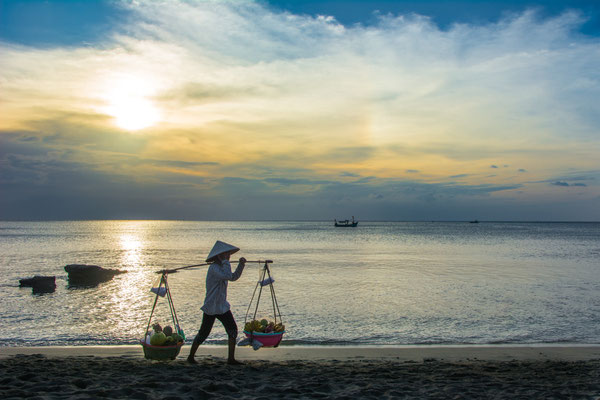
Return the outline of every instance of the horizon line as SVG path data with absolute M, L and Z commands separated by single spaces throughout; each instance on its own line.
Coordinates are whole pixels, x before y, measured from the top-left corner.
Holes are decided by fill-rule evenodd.
M 89 218 L 91 219 L 30 219 L 0 219 L 0 223 L 3 222 L 88 222 L 143 221 L 153 221 L 157 222 L 161 221 L 170 222 L 330 222 L 332 219 L 236 219 L 168 219 L 162 218 L 158 219 L 138 218 L 112 219 L 109 218 L 105 219 Z M 355 219 L 359 222 L 384 222 L 407 223 L 470 223 L 474 221 L 478 223 L 600 223 L 600 221 L 590 220 L 496 220 L 484 220 L 474 219 L 470 220 L 456 219 L 426 220 L 394 220 L 372 219 L 365 219 L 363 220 Z

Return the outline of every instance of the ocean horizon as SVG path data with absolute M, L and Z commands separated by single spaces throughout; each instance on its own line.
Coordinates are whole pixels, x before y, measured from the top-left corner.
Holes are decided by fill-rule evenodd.
M 336 218 L 326 219 L 227 219 L 171 219 L 131 218 L 99 219 L 94 218 L 90 219 L 80 219 L 0 219 L 0 223 L 5 222 L 89 222 L 140 221 L 154 221 L 177 222 L 329 222 L 337 219 Z M 436 222 L 449 223 L 456 222 L 458 223 L 476 221 L 479 223 L 593 223 L 591 224 L 600 223 L 600 221 L 590 220 L 492 220 L 470 219 L 419 219 L 411 220 L 379 219 L 355 219 L 360 222 L 374 222 L 415 223 Z M 341 217 L 336 220 L 340 221 Z

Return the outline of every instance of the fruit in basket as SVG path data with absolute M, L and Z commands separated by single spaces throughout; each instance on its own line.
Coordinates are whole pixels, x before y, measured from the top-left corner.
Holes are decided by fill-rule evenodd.
M 260 321 L 256 320 L 252 320 L 254 321 L 247 322 L 244 326 L 244 330 L 250 332 L 260 332 L 262 328 Z
M 173 328 L 170 326 L 165 326 L 162 330 L 164 334 L 168 337 L 172 335 L 173 333 Z
M 262 330 L 262 326 L 260 322 L 260 321 L 255 320 L 252 322 L 252 326 L 251 331 L 261 332 Z
M 166 346 L 171 346 L 175 344 L 176 343 L 173 339 L 172 336 L 167 336 L 166 339 L 166 341 L 162 344 Z
M 160 324 L 158 323 L 156 323 L 152 325 L 153 330 L 157 333 L 162 331 L 163 330 Z
M 183 342 L 183 338 L 178 334 L 177 333 L 173 333 L 171 336 L 175 344 L 181 342 Z
M 260 320 L 255 320 L 248 322 L 244 326 L 244 330 L 248 332 L 269 333 L 277 333 L 285 331 L 285 326 L 280 322 L 275 324 L 273 321 L 269 321 L 265 319 Z
M 151 336 L 150 340 L 150 344 L 154 346 L 160 346 L 164 344 L 165 343 L 167 339 L 166 335 L 162 332 L 156 332 Z

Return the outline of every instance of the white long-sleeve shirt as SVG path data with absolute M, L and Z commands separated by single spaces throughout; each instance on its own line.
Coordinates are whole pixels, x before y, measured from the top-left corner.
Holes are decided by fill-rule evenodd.
M 215 262 L 210 265 L 207 272 L 206 283 L 206 294 L 204 304 L 201 308 L 206 314 L 213 315 L 217 315 L 222 314 L 230 310 L 230 305 L 227 301 L 227 293 L 228 281 L 235 281 L 241 276 L 244 268 L 244 264 L 239 263 L 236 269 L 232 274 L 230 261 L 224 261 L 220 264 Z

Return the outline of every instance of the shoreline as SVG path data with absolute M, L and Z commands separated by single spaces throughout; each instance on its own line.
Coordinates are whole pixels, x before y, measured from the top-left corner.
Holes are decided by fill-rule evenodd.
M 565 361 L 577 361 L 600 360 L 600 344 L 553 344 L 507 345 L 416 345 L 380 346 L 325 346 L 311 345 L 281 346 L 277 348 L 266 348 L 255 351 L 249 347 L 236 347 L 236 356 L 241 360 L 306 361 L 345 361 L 358 359 L 395 361 L 404 362 L 409 361 L 420 362 L 426 360 L 461 361 L 477 360 L 490 361 L 542 361 L 546 360 Z M 20 355 L 40 354 L 46 357 L 110 357 L 143 358 L 143 351 L 140 345 L 85 345 L 81 346 L 14 346 L 0 347 L 0 359 Z M 205 345 L 198 348 L 197 357 L 226 357 L 228 348 L 224 345 Z M 190 345 L 183 345 L 177 360 L 183 360 L 189 352 Z

